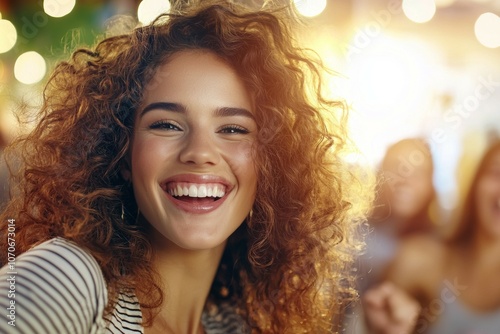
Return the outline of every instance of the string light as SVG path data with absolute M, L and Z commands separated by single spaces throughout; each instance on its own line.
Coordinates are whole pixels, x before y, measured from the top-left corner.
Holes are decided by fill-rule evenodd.
M 8 20 L 0 19 L 0 53 L 4 53 L 10 50 L 15 44 L 17 40 L 17 32 L 13 24 Z
M 46 14 L 50 16 L 58 18 L 58 17 L 62 17 L 68 14 L 72 11 L 75 6 L 76 2 L 76 0 L 44 0 L 43 3 L 43 7 Z
M 474 29 L 477 40 L 484 46 L 490 48 L 495 48 L 500 46 L 500 17 L 491 12 L 487 12 L 479 16 L 475 23 Z
M 424 23 L 430 21 L 433 17 L 436 11 L 436 3 L 432 0 L 403 0 L 402 7 L 404 12 L 408 19 L 414 22 L 419 23 Z
M 320 14 L 325 10 L 327 2 L 327 0 L 294 0 L 294 4 L 298 12 L 302 15 L 308 17 L 312 17 L 316 16 Z
M 34 51 L 29 51 L 20 55 L 17 59 L 14 65 L 14 74 L 16 79 L 20 82 L 26 84 L 33 84 L 38 82 L 42 80 L 46 73 L 46 64 L 44 58 L 38 53 Z
M 167 0 L 162 0 L 161 2 L 154 0 L 144 0 L 139 4 L 137 14 L 140 22 L 144 25 L 148 25 L 161 14 L 170 12 L 170 2 Z

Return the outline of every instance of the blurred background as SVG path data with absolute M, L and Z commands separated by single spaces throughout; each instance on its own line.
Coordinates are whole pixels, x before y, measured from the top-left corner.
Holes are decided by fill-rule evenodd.
M 337 75 L 328 79 L 328 93 L 331 97 L 345 99 L 351 108 L 349 124 L 351 135 L 361 153 L 346 157 L 355 163 L 376 168 L 389 144 L 408 137 L 422 137 L 430 145 L 435 165 L 434 180 L 442 213 L 446 216 L 459 202 L 461 183 L 466 183 L 476 161 L 491 138 L 496 137 L 500 126 L 500 0 L 298 0 L 294 3 L 306 22 L 300 33 L 303 45 L 316 51 Z M 29 131 L 29 126 L 20 126 L 14 115 L 19 106 L 29 106 L 36 110 L 45 80 L 57 61 L 68 56 L 79 45 L 92 45 L 98 36 L 110 35 L 135 26 L 137 21 L 147 23 L 161 11 L 169 10 L 169 1 L 163 0 L 0 0 L 0 133 L 7 142 L 20 133 Z M 258 0 L 238 0 L 258 7 L 263 2 Z M 409 163 L 401 160 L 402 166 Z

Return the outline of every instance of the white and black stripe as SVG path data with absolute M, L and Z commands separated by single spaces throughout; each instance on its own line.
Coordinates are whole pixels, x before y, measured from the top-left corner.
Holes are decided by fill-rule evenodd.
M 142 322 L 142 314 L 139 303 L 135 295 L 131 295 L 123 293 L 119 297 L 112 314 L 108 318 L 109 323 L 108 324 L 107 333 L 121 333 L 143 333 Z
M 97 263 L 93 257 L 76 245 L 61 238 L 55 238 L 39 245 L 18 257 L 15 262 L 14 274 L 10 274 L 11 270 L 6 266 L 0 270 L 0 309 L 4 312 L 8 308 L 12 299 L 15 303 L 15 327 L 8 324 L 10 320 L 5 312 L 0 323 L 0 333 L 102 333 L 107 325 L 102 316 L 107 302 L 107 291 L 104 279 Z M 8 298 L 9 284 L 7 280 L 10 276 L 15 276 L 15 298 Z
M 15 298 L 8 298 L 10 269 L 6 266 L 0 269 L 0 316 L 0 333 L 9 333 L 85 334 L 108 333 L 115 334 L 143 334 L 142 315 L 139 302 L 134 294 L 129 292 L 120 294 L 112 313 L 104 317 L 104 310 L 107 303 L 107 293 L 106 284 L 100 268 L 96 260 L 79 246 L 62 238 L 55 238 L 39 245 L 18 257 L 15 263 Z M 247 325 L 230 304 L 219 305 L 216 314 L 204 312 L 202 319 L 206 334 L 242 334 L 248 332 Z M 11 300 L 15 300 L 15 327 L 9 325 L 8 308 Z

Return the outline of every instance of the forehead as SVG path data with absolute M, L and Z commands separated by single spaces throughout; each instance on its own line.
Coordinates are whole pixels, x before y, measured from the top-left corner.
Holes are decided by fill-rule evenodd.
M 389 149 L 386 154 L 382 162 L 382 169 L 386 169 L 390 170 L 395 169 L 406 166 L 411 166 L 412 168 L 416 168 L 428 170 L 432 170 L 432 158 L 429 151 L 422 146 L 414 144 L 401 144 L 396 146 Z
M 152 78 L 145 87 L 144 98 L 145 101 L 154 100 L 158 101 L 168 99 L 182 97 L 198 98 L 218 96 L 225 99 L 227 103 L 244 104 L 250 104 L 250 100 L 248 92 L 242 80 L 235 69 L 226 61 L 214 53 L 208 50 L 199 49 L 179 51 L 170 56 L 166 61 L 156 68 Z M 249 105 L 247 107 L 251 109 Z
M 151 90 L 157 87 L 159 84 L 169 80 L 175 80 L 179 81 L 183 78 L 185 81 L 194 80 L 199 81 L 210 76 L 217 76 L 238 80 L 238 75 L 231 65 L 214 53 L 208 50 L 197 49 L 191 50 L 183 50 L 175 52 L 160 64 L 154 71 L 152 78 L 146 86 L 146 89 Z

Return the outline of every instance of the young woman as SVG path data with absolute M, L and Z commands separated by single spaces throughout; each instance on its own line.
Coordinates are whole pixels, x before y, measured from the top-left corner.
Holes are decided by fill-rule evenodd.
M 370 230 L 367 234 L 365 252 L 359 259 L 359 286 L 362 291 L 380 282 L 381 277 L 394 257 L 403 240 L 414 235 L 430 235 L 434 232 L 429 212 L 430 206 L 435 197 L 435 192 L 433 184 L 433 164 L 431 152 L 428 145 L 423 139 L 415 138 L 406 138 L 393 144 L 388 148 L 379 168 L 379 192 L 376 199 L 373 212 L 369 219 Z
M 296 46 L 289 27 L 291 11 L 262 10 L 254 12 L 224 1 L 201 1 L 125 35 L 105 39 L 93 49 L 76 50 L 70 61 L 59 64 L 47 85 L 39 123 L 31 134 L 16 143 L 23 163 L 16 195 L 2 215 L 1 247 L 10 251 L 2 259 L 0 307 L 9 314 L 0 324 L 0 332 L 91 333 L 319 333 L 330 332 L 346 290 L 344 266 L 350 253 L 348 240 L 353 222 L 350 194 L 356 185 L 339 155 L 345 141 L 343 126 L 327 119 L 342 116 L 342 103 L 323 100 L 319 79 L 321 66 Z
M 496 142 L 489 149 L 480 163 L 466 200 L 461 218 L 454 231 L 448 238 L 441 241 L 419 238 L 408 241 L 399 253 L 388 274 L 388 279 L 392 284 L 371 291 L 366 297 L 366 309 L 368 317 L 376 333 L 395 333 L 392 329 L 398 322 L 393 315 L 401 308 L 408 310 L 416 310 L 415 301 L 419 303 L 420 317 L 415 319 L 413 331 L 417 333 L 437 333 L 441 334 L 470 333 L 495 334 L 500 327 L 500 288 L 498 284 L 500 269 L 500 142 Z M 412 315 L 412 312 L 405 312 L 399 319 Z

